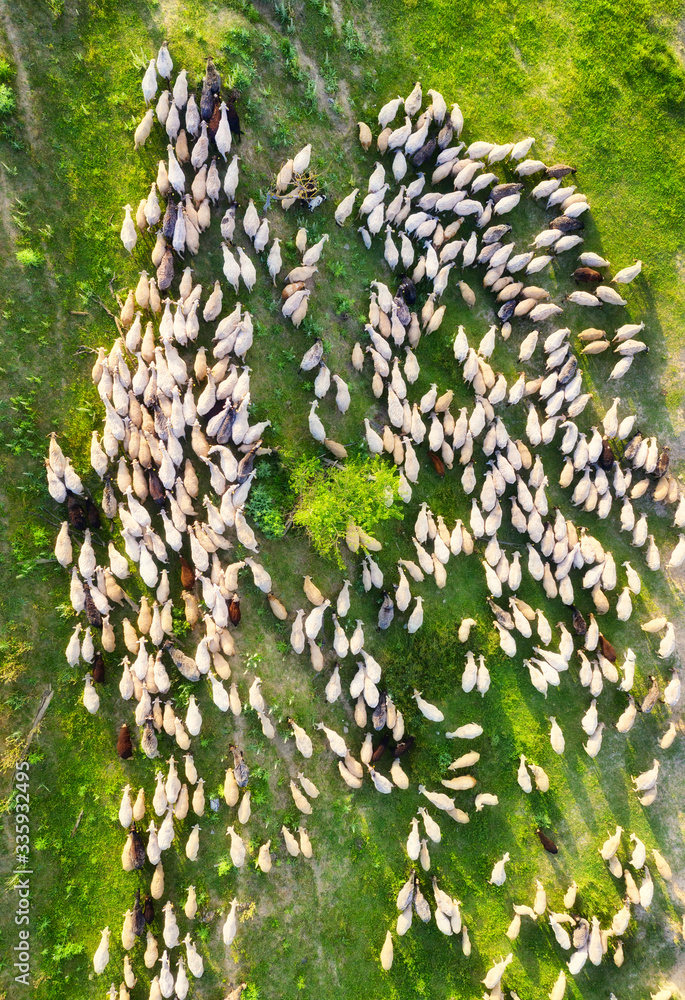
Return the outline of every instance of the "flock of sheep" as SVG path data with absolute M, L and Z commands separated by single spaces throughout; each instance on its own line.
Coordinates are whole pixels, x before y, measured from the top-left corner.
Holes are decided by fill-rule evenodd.
M 118 821 L 128 831 L 122 854 L 123 869 L 152 871 L 149 892 L 126 911 L 122 929 L 123 981 L 106 995 L 126 1000 L 137 979 L 130 954 L 138 938 L 145 936 L 144 965 L 154 971 L 149 998 L 187 996 L 190 978 L 203 976 L 204 964 L 191 935 L 198 906 L 193 884 L 184 890 L 187 933 L 181 939 L 176 907 L 165 886 L 163 853 L 176 845 L 192 863 L 202 856 L 201 823 L 183 828 L 190 811 L 198 821 L 205 812 L 204 784 L 190 750 L 202 727 L 202 705 L 191 695 L 184 718 L 173 709 L 173 681 L 208 679 L 212 702 L 222 712 L 241 715 L 243 700 L 230 662 L 236 652 L 232 631 L 240 622 L 239 574 L 247 570 L 277 619 L 291 621 L 290 644 L 297 655 L 307 650 L 314 671 L 330 670 L 329 649 L 336 655 L 324 696 L 334 704 L 348 687 L 358 728 L 367 730 L 357 752 L 338 731 L 319 723 L 346 787 L 361 788 L 366 775 L 380 794 L 402 789 L 422 802 L 406 842 L 412 872 L 398 894 L 396 935 L 408 933 L 414 913 L 446 935 L 459 935 L 467 957 L 472 945 L 459 900 L 432 881 L 433 911 L 421 889 L 417 867 L 430 871 L 429 845 L 444 836 L 436 815 L 460 824 L 499 799 L 471 775 L 486 747 L 459 754 L 435 789 L 413 785 L 400 760 L 414 742 L 382 681 L 380 663 L 366 647 L 366 632 L 378 637 L 405 613 L 409 633 L 422 627 L 425 577 L 443 588 L 449 566 L 476 553 L 489 591 L 490 624 L 504 653 L 524 665 L 537 692 L 578 680 L 590 702 L 580 720 L 589 756 L 599 755 L 606 724 L 626 734 L 661 699 L 672 710 L 680 699 L 677 668 L 666 684 L 654 673 L 648 693 L 635 700 L 636 656 L 628 647 L 619 653 L 598 622 L 612 605 L 621 622 L 631 617 L 641 573 L 627 562 L 619 570 L 610 551 L 550 504 L 540 445 L 559 449 L 565 460 L 559 483 L 575 505 L 604 519 L 620 508 L 620 522 L 650 572 L 659 570 L 662 559 L 644 513 L 632 505 L 643 498 L 675 506 L 675 526 L 685 525 L 685 496 L 668 470 L 668 452 L 634 431 L 635 415 L 618 413 L 620 399 L 588 430 L 580 419 L 590 401 L 569 328 L 548 329 L 564 311 L 541 286 L 524 283 L 581 245 L 586 199 L 572 183 L 574 169 L 529 158 L 534 139 L 500 145 L 461 142 L 462 113 L 433 90 L 425 111 L 421 86 L 381 108 L 376 146 L 380 155 L 360 204 L 364 245 L 382 241 L 387 266 L 404 272 L 395 293 L 382 280 L 372 282 L 367 326 L 352 351 L 352 371 L 368 370 L 380 420 L 364 419 L 369 452 L 386 456 L 400 467 L 397 503 L 412 500 L 426 457 L 441 476 L 461 468 L 460 485 L 472 501 L 469 522 L 449 526 L 423 502 L 392 582 L 378 560 L 381 543 L 351 522 L 345 540 L 351 556 L 357 555 L 364 588 L 382 593 L 377 622 L 350 621 L 350 580 L 330 598 L 305 576 L 307 607 L 290 614 L 277 594 L 244 511 L 269 422 L 250 424 L 250 370 L 244 362 L 253 340 L 252 316 L 235 297 L 253 291 L 262 261 L 274 285 L 283 271 L 280 244 L 252 202 L 238 209 L 239 157 L 227 158 L 240 127 L 234 100 L 221 101 L 221 78 L 209 59 L 198 104 L 182 69 L 171 86 L 172 61 L 165 43 L 146 71 L 142 91 L 149 108 L 135 132 L 136 149 L 145 144 L 156 119 L 169 135 L 168 156 L 135 213 L 127 205 L 120 238 L 130 253 L 142 232 L 154 237 L 152 278 L 145 270 L 119 310 L 119 335 L 109 351 L 101 347 L 92 374 L 106 414 L 101 435 L 94 431 L 89 461 L 102 482 L 101 507 L 113 538 L 106 551 L 93 543 L 102 517 L 53 435 L 46 464 L 50 494 L 68 509 L 54 548 L 57 560 L 71 572 L 71 603 L 80 620 L 65 652 L 72 667 L 87 664 L 83 705 L 96 714 L 109 656 L 122 651 L 120 695 L 135 704 L 133 717 L 144 756 L 159 759 L 161 739 L 168 762 L 148 788 L 123 787 Z M 621 860 L 621 827 L 599 849 L 614 877 L 625 881 L 625 903 L 605 928 L 584 906 L 573 882 L 555 911 L 539 881 L 531 904 L 515 905 L 506 938 L 516 940 L 522 919 L 547 916 L 571 975 L 612 953 L 617 966 L 624 961 L 622 935 L 653 899 L 652 869 L 668 882 L 673 876 L 666 860 L 632 834 L 632 857 Z M 418 400 L 410 395 L 419 374 L 419 344 L 446 323 L 445 293 L 454 269 L 462 299 L 474 307 L 477 266 L 486 265 L 481 284 L 496 297 L 498 321 L 475 343 L 460 326 L 454 337 L 455 368 L 473 392 L 473 404 L 452 415 L 453 388 L 434 385 Z M 626 302 L 615 288 L 638 277 L 639 262 L 606 279 L 610 263 L 586 249 L 573 276 L 583 288 L 567 297 L 576 306 L 608 310 L 605 329 L 586 328 L 574 338 L 584 355 L 612 349 L 618 357 L 609 378 L 621 378 L 647 344 L 637 339 L 644 326 L 613 319 Z M 329 368 L 318 340 L 302 358 L 301 370 L 316 373 L 308 429 L 339 462 L 348 454 L 317 412 L 335 384 L 335 407 L 344 414 L 351 403 L 348 383 Z M 244 832 L 251 817 L 249 763 L 234 745 L 224 784 L 231 861 L 239 869 L 248 860 Z M 301 259 L 282 280 L 281 313 L 297 327 L 303 322 L 327 236 L 311 247 L 302 228 L 294 240 Z M 221 223 L 224 277 L 206 295 L 186 265 L 171 297 L 179 257 L 196 254 L 213 209 L 227 200 Z M 293 773 L 289 789 L 303 825 L 280 830 L 288 854 L 310 858 L 313 846 L 305 824 L 320 793 L 310 775 Z M 530 194 L 554 215 L 528 251 L 516 247 L 508 217 L 532 182 Z M 274 187 L 284 209 L 303 199 L 312 148 L 308 145 L 281 167 Z M 516 594 L 525 573 L 568 608 L 568 624 L 553 625 Z M 519 362 L 533 368 L 509 382 L 490 362 L 499 342 L 520 337 Z M 485 658 L 466 649 L 462 688 L 486 696 L 492 680 Z M 522 755 L 514 778 L 524 794 L 550 789 L 546 771 Z M 276 725 L 256 676 L 246 695 L 267 739 L 275 739 Z M 661 616 L 641 625 L 660 639 L 657 655 L 669 662 L 676 654 L 675 626 Z M 656 799 L 659 760 L 654 757 L 632 781 L 645 808 Z M 600 718 L 599 699 L 606 684 L 625 692 L 626 708 L 618 719 Z M 175 605 L 199 637 L 190 656 L 173 637 Z M 511 952 L 488 971 L 483 981 L 490 997 L 500 997 Z M 484 732 L 477 721 L 463 721 L 444 738 L 477 742 Z M 305 762 L 313 756 L 312 736 L 289 719 L 296 747 Z M 110 929 L 106 926 L 93 960 L 97 975 L 108 968 Z M 229 946 L 238 931 L 236 898 L 227 910 L 221 934 Z M 443 711 L 414 691 L 417 709 L 432 723 L 443 723 Z M 355 209 L 357 188 L 336 207 L 335 220 L 342 227 Z M 132 726 L 124 724 L 116 747 L 123 761 L 133 755 Z M 462 620 L 458 638 L 467 648 L 471 629 L 487 627 L 482 616 Z M 522 542 L 509 556 L 497 532 L 510 524 Z M 506 422 L 525 407 L 525 437 L 511 437 Z M 393 964 L 393 932 L 388 929 L 379 957 L 384 970 Z M 376 768 L 391 735 L 395 748 L 388 778 Z M 668 560 L 668 569 L 685 563 L 685 537 L 681 535 Z M 163 900 L 162 956 L 153 928 L 157 900 Z M 273 861 L 268 840 L 258 850 L 257 866 L 268 874 Z M 563 729 L 551 718 L 552 751 L 564 754 Z M 494 887 L 506 882 L 507 853 L 491 870 Z M 143 594 L 136 604 L 121 586 L 132 576 Z M 588 589 L 595 611 L 585 617 L 575 605 Z M 567 984 L 562 968 L 549 997 L 562 1000 Z M 667 750 L 678 733 L 672 721 L 658 743 Z M 251 554 L 229 563 L 232 538 Z M 183 751 L 183 779 L 178 773 L 172 741 Z M 360 122 L 360 142 L 368 150 L 372 131 Z M 555 842 L 539 830 L 542 847 L 556 853 Z M 374 748 L 373 732 L 387 734 Z

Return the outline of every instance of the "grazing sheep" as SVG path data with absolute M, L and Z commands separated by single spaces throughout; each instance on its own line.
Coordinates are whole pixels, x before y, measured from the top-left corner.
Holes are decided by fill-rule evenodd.
M 508 852 L 506 852 L 503 857 L 503 858 L 496 862 L 492 870 L 491 876 L 488 883 L 498 886 L 503 885 L 506 880 L 505 864 L 510 860 L 510 856 Z
M 109 927 L 105 927 L 101 933 L 101 939 L 93 958 L 93 963 L 95 974 L 100 975 L 106 967 L 109 961 L 109 946 L 110 932 Z

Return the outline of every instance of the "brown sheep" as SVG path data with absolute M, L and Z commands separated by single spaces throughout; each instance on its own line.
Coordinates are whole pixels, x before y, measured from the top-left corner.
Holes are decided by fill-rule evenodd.
M 595 282 L 600 283 L 603 281 L 603 277 L 600 272 L 590 267 L 579 267 L 574 271 L 572 276 L 577 283 L 590 283 Z
M 610 662 L 615 663 L 617 658 L 616 650 L 610 642 L 600 633 L 599 640 L 600 649 L 602 653 Z
M 148 475 L 149 493 L 155 503 L 159 506 L 163 506 L 166 501 L 166 496 L 165 491 L 158 474 L 155 469 L 151 467 L 148 471 Z
M 240 624 L 241 618 L 240 599 L 238 594 L 234 594 L 229 604 L 228 608 L 229 618 L 232 624 L 236 626 Z
M 127 724 L 122 724 L 119 734 L 117 744 L 117 752 L 119 757 L 124 760 L 131 759 L 133 755 L 133 748 L 129 728 Z
M 555 164 L 546 168 L 546 175 L 550 178 L 561 179 L 571 174 L 575 174 L 577 169 L 577 168 L 564 164 L 558 163 L 560 164 Z
M 183 556 L 179 556 L 179 560 L 181 565 L 181 580 L 183 588 L 190 591 L 193 587 L 195 582 L 195 576 L 194 571 Z
M 539 838 L 542 845 L 546 851 L 552 854 L 558 854 L 558 848 L 556 844 L 549 838 L 538 828 L 536 832 L 537 832 Z

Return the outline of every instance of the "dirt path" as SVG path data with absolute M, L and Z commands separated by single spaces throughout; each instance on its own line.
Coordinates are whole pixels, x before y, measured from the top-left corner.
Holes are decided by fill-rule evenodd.
M 29 79 L 24 60 L 24 53 L 19 32 L 11 17 L 9 5 L 4 0 L 0 0 L 0 16 L 12 52 L 12 56 L 16 71 L 16 83 L 15 92 L 21 116 L 25 126 L 32 152 L 36 154 L 42 145 L 41 132 L 34 110 Z

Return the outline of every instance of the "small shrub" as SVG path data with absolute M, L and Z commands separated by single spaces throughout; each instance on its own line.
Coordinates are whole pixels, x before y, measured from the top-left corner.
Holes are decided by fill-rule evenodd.
M 280 47 L 286 70 L 290 76 L 294 81 L 299 83 L 304 79 L 304 75 L 300 65 L 299 59 L 296 48 L 289 39 L 283 39 Z
M 52 955 L 52 960 L 57 964 L 61 963 L 63 960 L 71 958 L 84 953 L 84 944 L 74 941 L 66 941 L 55 946 Z
M 362 40 L 351 19 L 349 19 L 344 22 L 342 29 L 343 45 L 348 52 L 353 58 L 358 59 L 362 57 L 367 51 L 367 47 Z
M 16 106 L 16 102 L 13 91 L 9 85 L 5 83 L 0 83 L 0 116 L 8 116 L 14 112 Z
M 336 93 L 338 86 L 338 75 L 330 57 L 328 51 L 326 51 L 322 65 L 321 70 L 324 81 L 325 88 L 328 93 Z
M 6 59 L 0 57 L 0 83 L 7 83 L 11 78 L 13 74 L 12 68 Z
M 191 631 L 191 627 L 185 617 L 185 612 L 183 608 L 179 607 L 172 608 L 172 618 L 174 631 L 174 635 L 178 638 L 183 638 Z
M 274 9 L 282 24 L 288 32 L 294 30 L 294 23 L 293 19 L 294 15 L 294 9 L 292 4 L 287 0 L 274 0 Z
M 16 252 L 16 258 L 19 264 L 25 267 L 32 267 L 36 268 L 40 266 L 44 263 L 44 257 L 42 253 L 32 248 L 24 248 Z

